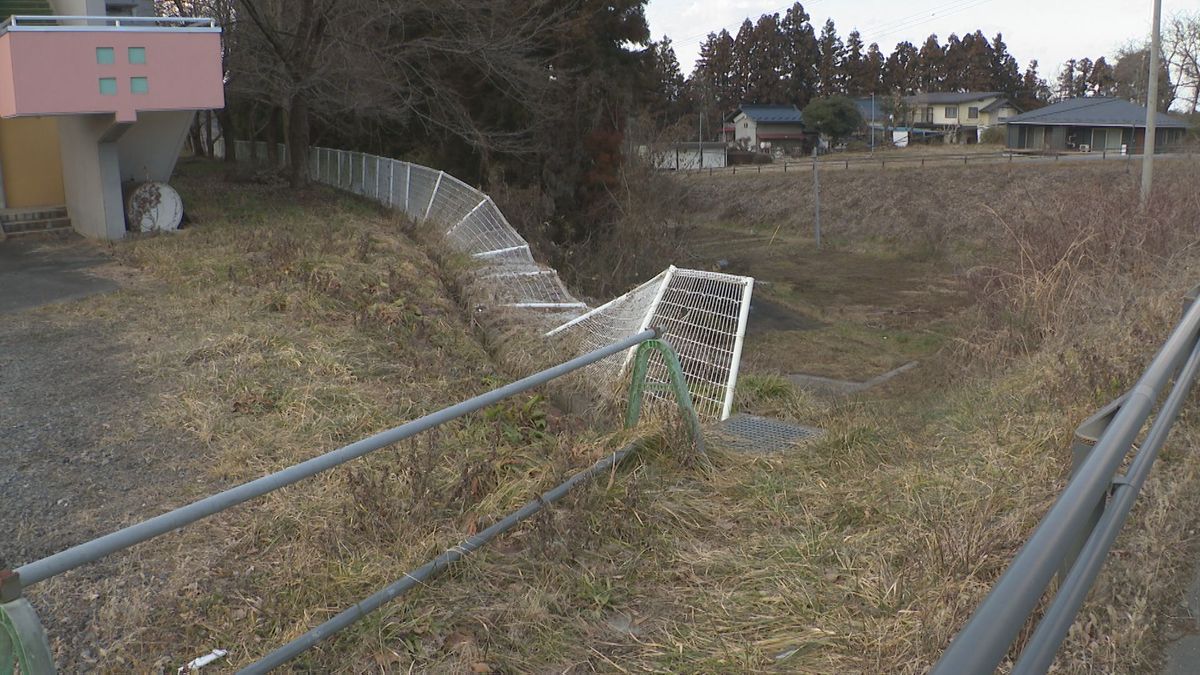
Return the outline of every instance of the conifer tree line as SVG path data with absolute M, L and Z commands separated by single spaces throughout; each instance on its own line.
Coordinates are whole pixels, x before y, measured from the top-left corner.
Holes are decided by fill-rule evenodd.
M 726 30 L 710 33 L 700 46 L 700 56 L 693 74 L 685 80 L 668 37 L 653 45 L 661 91 L 678 114 L 701 108 L 716 113 L 729 112 L 742 102 L 790 103 L 802 108 L 813 99 L 832 96 L 901 96 L 923 92 L 998 91 L 1025 110 L 1037 107 L 1049 100 L 1051 91 L 1038 72 L 1038 61 L 1030 61 L 1023 71 L 999 33 L 990 39 L 979 30 L 960 37 L 953 33 L 943 42 L 931 34 L 919 47 L 908 41 L 899 42 L 889 54 L 876 43 L 866 44 L 857 29 L 842 39 L 832 18 L 817 26 L 799 1 L 783 12 L 761 15 L 755 23 L 747 18 L 734 35 Z

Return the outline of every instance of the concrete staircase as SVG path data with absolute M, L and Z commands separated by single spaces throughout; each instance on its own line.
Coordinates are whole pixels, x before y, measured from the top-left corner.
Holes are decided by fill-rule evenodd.
M 0 238 L 41 234 L 56 235 L 68 234 L 72 231 L 71 224 L 66 207 L 40 207 L 31 209 L 6 209 L 0 210 Z

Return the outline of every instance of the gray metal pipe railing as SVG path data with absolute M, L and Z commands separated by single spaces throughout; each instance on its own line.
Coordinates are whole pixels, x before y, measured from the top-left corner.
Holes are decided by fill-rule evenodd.
M 1160 450 L 1164 444 L 1200 370 L 1200 342 L 1191 353 L 1172 390 L 1155 419 L 1145 439 L 1122 480 L 1115 484 L 1108 504 L 1050 605 L 1014 667 L 1013 675 L 1046 672 L 1052 664 L 1060 646 L 1093 584 L 1128 516 Z
M 1195 349 L 1200 328 L 1200 303 L 1193 303 L 1136 384 L 1090 454 L 1002 576 L 936 664 L 933 671 L 934 675 L 955 675 L 994 672 L 1037 605 L 1056 571 L 1066 558 L 1080 533 L 1086 533 L 1092 512 L 1109 491 L 1117 471 L 1151 413 L 1155 403 L 1187 354 Z M 1181 373 L 1176 390 L 1183 389 L 1173 404 L 1178 405 L 1191 386 L 1195 375 L 1193 370 L 1190 379 L 1184 379 L 1188 372 Z M 1159 416 L 1168 430 L 1173 415 L 1165 406 Z M 1090 540 L 1085 547 L 1086 556 L 1101 555 Z M 1147 455 L 1139 470 L 1148 470 L 1154 454 Z M 1059 629 L 1048 625 L 1045 640 Z M 1088 564 L 1085 560 L 1077 572 L 1082 575 Z M 1131 500 L 1137 490 L 1129 490 Z M 1165 430 L 1159 432 L 1165 440 Z M 1072 602 L 1069 596 L 1062 602 Z
M 272 652 L 262 659 L 239 671 L 237 675 L 259 675 L 281 666 L 317 644 L 365 617 L 369 613 L 438 575 L 455 563 L 517 525 L 560 499 L 580 484 L 617 467 L 637 446 L 636 442 L 599 460 L 591 467 L 582 471 L 486 529 L 460 543 L 419 568 L 407 573 L 403 577 Z
M 652 328 L 522 379 L 346 446 L 117 531 L 17 568 L 6 574 L 0 570 L 0 603 L 20 598 L 21 590 L 49 578 L 176 529 L 246 501 L 263 495 L 493 404 L 512 395 L 524 392 L 658 336 L 658 329 Z

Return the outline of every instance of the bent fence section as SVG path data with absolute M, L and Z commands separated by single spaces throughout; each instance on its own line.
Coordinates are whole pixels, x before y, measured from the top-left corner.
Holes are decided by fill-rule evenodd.
M 1194 293 L 1181 321 L 1131 390 L 1088 420 L 1077 430 L 1073 472 L 1068 484 L 990 592 L 946 650 L 932 672 L 938 675 L 991 674 L 1007 656 L 1015 640 L 1030 620 L 1056 573 L 1062 576 L 1057 590 L 1027 643 L 1017 656 L 1013 674 L 1046 673 L 1094 582 L 1190 392 L 1200 369 L 1200 303 L 1194 302 Z M 1172 379 L 1173 383 L 1125 473 L 1117 473 Z
M 667 354 L 667 363 L 676 363 L 669 346 L 654 339 L 660 336 L 658 329 L 648 328 L 583 355 L 488 392 L 348 445 L 109 534 L 10 570 L 0 570 L 0 674 L 42 675 L 55 672 L 49 645 L 36 613 L 23 594 L 24 590 L 40 582 L 128 548 L 373 452 L 498 402 L 652 341 Z M 487 540 L 473 538 L 434 562 L 425 574 L 431 576 Z M 564 484 L 568 490 L 597 471 L 614 466 L 625 453 L 612 456 L 610 464 L 600 463 Z M 523 514 L 517 521 L 502 521 L 488 531 L 493 537 L 533 513 Z M 689 412 L 692 407 L 681 398 L 679 407 L 696 428 L 699 422 Z M 351 623 L 366 612 L 352 610 Z M 678 382 L 681 375 L 676 371 L 668 375 Z M 377 606 L 389 598 L 379 595 Z M 542 497 L 556 498 L 553 491 Z
M 526 240 L 514 229 L 489 196 L 442 171 L 407 162 L 356 152 L 310 147 L 308 164 L 312 180 L 360 195 L 406 214 L 411 220 L 434 225 L 451 248 L 472 257 L 478 266 L 471 294 L 484 299 L 479 309 L 521 312 L 522 321 L 582 352 L 601 346 L 617 338 L 656 325 L 663 330 L 664 338 L 679 354 L 684 376 L 700 417 L 709 422 L 726 419 L 731 413 L 753 288 L 753 278 L 672 267 L 632 291 L 594 309 L 572 295 L 555 270 L 537 263 Z M 605 361 L 594 369 L 610 389 L 628 371 L 633 350 Z M 238 160 L 268 164 L 268 143 L 237 140 L 235 147 Z M 649 382 L 668 385 L 665 364 L 656 356 L 650 363 Z M 275 156 L 280 168 L 287 163 L 287 147 L 279 144 Z M 652 397 L 663 400 L 662 389 L 652 388 Z

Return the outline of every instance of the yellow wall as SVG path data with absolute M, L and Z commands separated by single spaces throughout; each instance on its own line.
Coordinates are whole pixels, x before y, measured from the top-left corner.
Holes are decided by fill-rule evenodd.
M 0 163 L 6 208 L 17 208 L 62 205 L 65 201 L 57 124 L 52 117 L 0 119 Z

